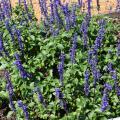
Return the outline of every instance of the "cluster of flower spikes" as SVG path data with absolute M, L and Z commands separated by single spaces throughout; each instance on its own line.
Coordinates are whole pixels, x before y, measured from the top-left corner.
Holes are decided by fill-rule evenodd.
M 7 82 L 6 87 L 7 92 L 8 91 L 9 96 L 9 100 L 10 106 L 13 111 L 15 111 L 15 107 L 13 101 L 13 97 L 14 93 L 13 90 L 13 86 L 11 82 L 9 72 L 7 71 L 5 71 L 5 77 Z
M 109 96 L 108 95 L 109 91 L 113 90 L 112 89 L 112 86 L 110 84 L 106 83 L 104 85 L 103 97 L 102 98 L 101 110 L 102 112 L 106 110 L 109 105 Z
M 27 72 L 25 70 L 22 64 L 20 59 L 19 54 L 16 53 L 15 55 L 16 61 L 14 63 L 17 67 L 17 68 L 19 71 L 22 78 L 31 78 L 32 76 Z
M 43 15 L 44 17 L 44 19 L 43 19 L 45 24 L 43 24 L 47 27 L 45 28 L 49 28 L 46 26 L 49 26 L 50 32 L 53 36 L 55 36 L 59 34 L 60 29 L 64 27 L 66 31 L 69 31 L 71 27 L 75 27 L 76 25 L 76 7 L 78 7 L 80 6 L 76 4 L 73 4 L 72 6 L 72 10 L 69 9 L 68 3 L 64 4 L 62 4 L 60 0 L 50 0 L 50 17 L 49 14 L 47 14 L 47 18 L 45 17 L 46 15 L 44 14 Z M 43 13 L 47 13 L 47 12 L 48 11 L 44 12 L 46 10 L 43 10 L 42 6 L 41 8 L 40 6 L 42 13 Z M 62 13 L 63 13 L 65 20 L 65 24 L 64 21 L 62 19 L 61 14 Z M 45 1 L 40 0 L 42 1 L 41 2 L 40 4 L 46 4 Z M 78 4 L 79 4 L 82 6 L 82 1 L 80 1 L 80 4 L 79 1 L 78 0 Z M 43 7 L 45 8 L 43 9 L 47 9 L 47 7 Z M 46 23 L 47 20 L 47 25 Z
M 114 84 L 116 92 L 118 97 L 120 96 L 120 88 L 117 76 L 117 74 L 116 70 L 113 69 L 113 64 L 111 63 L 109 63 L 107 68 L 109 73 L 110 73 L 113 80 L 114 80 Z
M 101 78 L 101 74 L 99 69 L 97 68 L 98 58 L 98 51 L 99 49 L 102 45 L 102 41 L 104 37 L 105 31 L 105 25 L 106 25 L 104 20 L 103 19 L 99 21 L 100 28 L 98 32 L 98 35 L 93 46 L 92 45 L 92 50 L 89 50 L 88 53 L 88 62 L 90 65 L 94 80 L 94 85 L 93 83 L 94 87 L 96 87 L 96 85 L 97 81 Z
M 24 104 L 22 104 L 24 103 L 20 100 L 17 101 L 19 107 L 22 109 L 25 116 L 25 119 L 28 120 L 29 120 L 29 115 L 27 110 L 27 106 Z

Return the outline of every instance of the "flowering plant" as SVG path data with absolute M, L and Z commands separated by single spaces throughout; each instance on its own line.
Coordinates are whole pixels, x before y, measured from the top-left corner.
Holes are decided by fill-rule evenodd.
M 64 5 L 58 0 L 52 1 L 50 5 L 50 16 L 47 10 L 45 1 L 39 0 L 41 12 L 44 16 L 44 19 L 39 25 L 34 16 L 30 15 L 29 8 L 24 1 L 24 6 L 17 6 L 11 17 L 7 16 L 2 17 L 0 23 L 1 28 L 0 31 L 0 69 L 5 70 L 6 77 L 2 79 L 0 86 L 0 96 L 2 96 L 2 108 L 3 106 L 3 100 L 7 100 L 5 107 L 12 110 L 8 112 L 7 118 L 14 112 L 18 120 L 27 119 L 36 120 L 41 119 L 45 120 L 50 119 L 59 119 L 64 120 L 68 119 L 76 120 L 74 119 L 82 120 L 97 120 L 95 119 L 106 120 L 108 118 L 120 116 L 120 106 L 119 102 L 120 96 L 120 86 L 119 82 L 120 72 L 120 66 L 119 64 L 120 58 L 119 54 L 120 50 L 119 40 L 117 41 L 116 33 L 120 28 L 117 24 L 112 21 L 109 17 L 103 16 L 95 16 L 91 17 L 90 8 L 89 9 L 89 14 L 81 14 L 78 8 L 82 5 L 80 0 L 78 5 L 69 6 L 68 4 Z

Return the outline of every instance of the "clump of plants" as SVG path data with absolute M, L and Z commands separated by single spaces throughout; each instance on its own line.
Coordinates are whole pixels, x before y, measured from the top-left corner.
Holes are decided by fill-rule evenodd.
M 1 25 L 0 34 L 0 69 L 5 71 L 5 76 L 1 78 L 0 91 L 1 101 L 0 108 L 7 108 L 9 111 L 7 116 L 8 118 L 14 114 L 17 120 L 48 120 L 46 119 L 55 120 L 59 119 L 62 120 L 100 120 L 106 120 L 109 118 L 120 116 L 120 83 L 119 79 L 120 75 L 120 67 L 119 63 L 120 59 L 120 42 L 116 36 L 117 32 L 120 28 L 118 24 L 112 22 L 112 19 L 105 16 L 91 16 L 91 10 L 90 3 L 88 3 L 88 9 L 87 13 L 82 13 L 81 8 L 83 2 L 79 1 L 75 4 L 70 5 L 68 4 L 62 4 L 60 0 L 50 0 L 50 7 L 49 11 L 45 1 L 41 0 L 39 2 L 41 10 L 41 13 L 43 17 L 39 24 L 34 16 L 34 13 L 27 4 L 25 0 L 23 4 L 21 3 L 13 9 L 10 9 L 9 4 L 3 1 L 3 5 L 7 6 L 2 9 L 2 16 L 0 16 L 0 27 Z

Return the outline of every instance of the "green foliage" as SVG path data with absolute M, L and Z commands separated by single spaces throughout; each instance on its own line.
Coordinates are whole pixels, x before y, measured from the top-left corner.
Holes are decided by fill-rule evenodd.
M 84 50 L 83 47 L 82 35 L 80 31 L 80 27 L 82 22 L 84 18 L 84 15 L 77 16 L 77 23 L 76 27 L 67 32 L 62 28 L 57 36 L 52 36 L 44 27 L 42 23 L 38 24 L 34 16 L 31 22 L 25 22 L 25 17 L 23 21 L 21 8 L 17 6 L 14 12 L 13 17 L 10 22 L 11 29 L 14 24 L 21 32 L 22 40 L 24 44 L 24 54 L 21 54 L 18 44 L 16 36 L 15 39 L 15 43 L 13 44 L 9 33 L 6 29 L 4 24 L 2 21 L 0 24 L 2 26 L 0 30 L 3 34 L 3 41 L 6 51 L 8 51 L 10 56 L 8 58 L 3 51 L 2 56 L 4 57 L 0 57 L 0 64 L 1 62 L 0 70 L 4 69 L 10 71 L 11 80 L 14 87 L 14 102 L 16 110 L 16 116 L 17 120 L 23 120 L 24 118 L 23 111 L 19 108 L 17 104 L 17 100 L 20 99 L 27 105 L 30 117 L 31 120 L 43 119 L 44 120 L 50 119 L 51 120 L 87 120 L 105 120 L 112 117 L 120 116 L 120 107 L 119 100 L 113 89 L 110 94 L 110 104 L 109 108 L 105 112 L 101 112 L 100 110 L 102 94 L 101 91 L 103 88 L 103 84 L 98 84 L 94 94 L 94 89 L 92 85 L 93 81 L 93 78 L 91 74 L 90 81 L 90 95 L 86 98 L 84 91 L 84 72 L 89 66 L 87 62 L 87 50 Z M 114 65 L 114 67 L 117 71 L 119 78 L 120 76 L 120 66 L 119 62 L 120 58 L 116 56 L 116 43 L 117 39 L 116 34 L 117 30 L 119 29 L 117 24 L 113 24 L 113 21 L 109 18 L 105 16 L 95 16 L 91 18 L 88 33 L 89 43 L 90 47 L 94 42 L 97 36 L 98 31 L 99 27 L 98 22 L 101 18 L 104 18 L 107 24 L 105 28 L 106 32 L 104 38 L 102 47 L 99 51 L 99 68 L 102 72 L 102 77 L 101 82 L 107 82 L 113 85 L 114 83 L 109 74 L 105 70 L 109 61 L 111 61 Z M 14 55 L 16 52 L 20 54 L 20 58 L 25 69 L 28 73 L 32 74 L 32 78 L 22 79 L 18 70 L 14 64 L 15 59 Z M 62 50 L 66 54 L 64 72 L 64 87 L 60 87 L 59 78 L 57 67 L 60 61 L 59 57 Z M 72 37 L 75 32 L 78 32 L 77 50 L 75 59 L 77 63 L 73 64 L 70 62 L 70 57 L 69 50 L 71 47 L 71 41 Z M 67 112 L 65 113 L 64 109 L 59 106 L 59 100 L 55 96 L 55 88 L 61 88 L 65 100 L 67 104 Z M 6 80 L 2 79 L 0 82 L 0 95 L 2 99 L 8 99 L 8 95 L 5 89 Z M 38 99 L 37 93 L 33 93 L 33 91 L 37 86 L 39 87 L 47 105 L 45 108 Z M 12 114 L 12 110 L 8 114 L 8 118 Z M 107 53 L 111 49 L 111 54 Z M 0 107 L 2 102 L 0 98 Z M 21 20 L 23 22 L 21 25 Z

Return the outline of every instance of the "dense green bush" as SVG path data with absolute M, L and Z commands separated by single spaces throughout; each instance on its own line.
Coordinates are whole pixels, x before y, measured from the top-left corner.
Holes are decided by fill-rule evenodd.
M 12 97 L 15 107 L 15 111 L 8 111 L 8 117 L 14 113 L 16 113 L 17 120 L 24 120 L 24 115 L 22 110 L 19 106 L 17 102 L 18 100 L 22 100 L 25 105 L 27 106 L 27 110 L 29 114 L 29 118 L 32 120 L 44 120 L 48 119 L 52 120 L 56 119 L 65 120 L 105 120 L 109 118 L 120 116 L 120 105 L 119 98 L 115 91 L 114 85 L 114 81 L 111 76 L 107 69 L 108 64 L 111 63 L 113 64 L 113 68 L 117 71 L 118 81 L 120 76 L 120 56 L 117 56 L 117 39 L 116 35 L 120 27 L 109 18 L 105 16 L 93 16 L 90 20 L 87 35 L 88 43 L 87 47 L 84 46 L 83 39 L 83 35 L 81 29 L 80 29 L 86 15 L 83 15 L 77 12 L 76 25 L 67 31 L 62 27 L 57 35 L 52 35 L 50 27 L 48 24 L 44 27 L 43 21 L 39 25 L 35 18 L 31 16 L 31 20 L 28 20 L 26 14 L 27 23 L 24 16 L 22 18 L 22 12 L 21 8 L 17 6 L 13 13 L 13 17 L 9 20 L 1 21 L 0 24 L 1 28 L 0 30 L 2 41 L 5 49 L 0 51 L 1 56 L 0 61 L 1 64 L 0 69 L 3 70 L 9 71 L 9 73 L 5 72 L 7 80 L 10 77 L 13 88 L 14 93 Z M 94 80 L 91 67 L 88 62 L 88 51 L 91 50 L 95 42 L 97 36 L 100 29 L 99 22 L 102 18 L 105 22 L 105 33 L 102 42 L 102 46 L 98 50 L 98 58 L 97 69 L 99 69 L 101 76 L 95 87 L 93 84 Z M 104 83 L 108 83 L 113 87 L 109 94 L 109 106 L 106 111 L 102 112 L 101 109 L 101 105 L 104 88 Z M 6 107 L 8 105 L 8 101 L 10 94 L 6 89 L 6 83 L 8 84 L 4 78 L 1 78 L 0 89 L 1 103 L 1 107 L 5 100 L 6 102 Z M 63 81 L 63 85 L 60 84 L 58 68 L 61 62 L 60 56 L 62 52 L 65 54 L 64 63 L 63 67 L 64 67 Z M 87 68 L 90 75 L 89 81 L 89 85 L 90 89 L 89 93 L 86 97 L 84 89 L 85 84 L 84 75 Z M 77 47 L 75 53 L 75 62 L 71 63 L 70 52 L 71 47 L 72 49 L 74 39 L 77 39 Z M 9 24 L 9 28 L 13 31 L 14 41 L 12 41 L 12 37 L 10 33 L 6 28 L 5 23 Z M 57 97 L 55 90 L 58 90 L 59 87 L 60 91 L 61 98 Z M 23 68 L 20 68 L 24 71 L 23 75 L 18 69 L 22 63 Z M 19 36 L 22 41 L 22 46 L 18 43 Z M 20 56 L 17 59 L 17 53 Z M 43 96 L 43 99 L 39 100 L 39 97 L 41 98 Z M 56 28 L 56 23 L 53 27 Z M 20 32 L 20 36 L 17 34 Z M 15 63 L 20 61 L 21 63 Z M 12 109 L 10 104 L 9 107 Z M 38 97 L 41 93 L 42 95 Z M 10 76 L 8 75 L 10 72 Z

